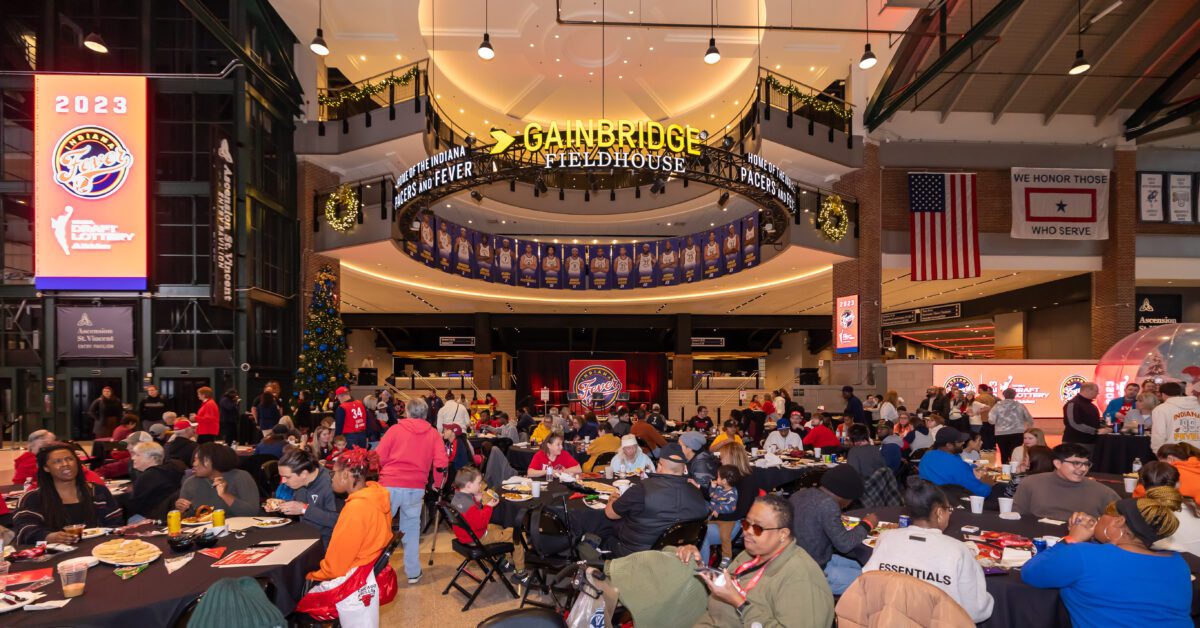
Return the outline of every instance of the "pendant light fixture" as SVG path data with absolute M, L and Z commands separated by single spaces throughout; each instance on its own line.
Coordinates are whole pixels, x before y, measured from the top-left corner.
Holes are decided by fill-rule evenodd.
M 1069 75 L 1077 75 L 1085 73 L 1091 68 L 1091 64 L 1085 58 L 1083 53 L 1081 41 L 1082 29 L 1081 12 L 1082 14 L 1081 0 L 1077 0 L 1077 49 L 1074 61 L 1068 72 Z
M 90 32 L 83 41 L 83 46 L 91 51 L 102 54 L 106 54 L 109 50 L 102 37 L 102 36 L 95 32 Z
M 709 45 L 703 58 L 705 63 L 711 65 L 719 63 L 721 56 L 715 42 L 715 0 L 710 3 L 710 36 Z
M 327 56 L 330 52 L 323 37 L 323 31 L 321 27 L 322 19 L 322 6 L 323 0 L 318 0 L 318 25 L 316 31 L 316 35 L 310 43 L 310 50 L 314 53 L 320 56 Z
M 488 32 L 488 0 L 485 0 L 485 30 L 482 41 L 476 52 L 480 58 L 484 60 L 490 60 L 494 58 L 495 52 L 490 42 L 490 36 Z
M 865 7 L 865 26 L 867 42 L 865 43 L 864 52 L 859 62 L 860 69 L 867 70 L 873 67 L 877 64 L 877 59 L 871 48 L 869 40 L 869 15 L 870 11 L 869 0 L 866 0 Z

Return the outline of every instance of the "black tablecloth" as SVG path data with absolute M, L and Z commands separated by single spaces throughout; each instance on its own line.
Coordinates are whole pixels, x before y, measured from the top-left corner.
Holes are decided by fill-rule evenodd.
M 522 511 L 538 505 L 556 510 L 559 514 L 563 513 L 564 498 L 568 498 L 575 492 L 559 482 L 553 481 L 543 490 L 540 496 L 523 502 L 513 502 L 503 499 L 494 507 L 491 521 L 501 527 L 514 528 L 520 520 Z M 585 533 L 593 533 L 606 537 L 616 533 L 617 522 L 607 518 L 603 509 L 587 507 L 582 499 L 566 499 L 566 510 L 568 514 L 571 531 L 577 535 Z M 611 484 L 612 480 L 594 480 Z M 498 487 L 497 492 L 503 492 Z
M 1122 473 L 1129 472 L 1135 458 L 1140 458 L 1144 464 L 1156 459 L 1150 447 L 1150 436 L 1122 435 L 1109 434 L 1099 436 L 1094 446 L 1092 459 L 1093 463 L 1092 471 L 1103 473 Z
M 317 568 L 324 553 L 317 528 L 304 523 L 293 523 L 281 528 L 249 531 L 242 540 L 230 535 L 220 540 L 218 544 L 229 548 L 226 553 L 268 540 L 316 539 L 315 543 L 289 564 L 256 567 L 212 568 L 213 558 L 198 554 L 186 565 L 171 575 L 166 574 L 164 558 L 175 555 L 162 536 L 143 539 L 163 549 L 163 555 L 145 570 L 129 580 L 123 581 L 115 575 L 113 567 L 102 564 L 89 569 L 85 593 L 60 609 L 45 611 L 14 611 L 0 616 L 0 626 L 71 626 L 75 628 L 125 626 L 171 626 L 186 606 L 221 578 L 246 576 L 271 578 L 276 588 L 275 603 L 285 614 L 291 612 L 302 593 L 306 573 Z M 61 560 L 90 555 L 91 548 L 108 539 L 103 537 L 82 542 L 77 550 L 42 563 L 16 562 L 10 567 L 13 573 L 55 567 Z M 42 601 L 62 599 L 62 590 L 55 571 L 55 582 L 41 589 L 48 596 Z
M 762 468 L 756 467 L 752 470 L 754 477 L 758 480 L 760 488 L 769 491 L 779 488 L 802 478 L 806 478 L 811 481 L 811 485 L 815 487 L 826 470 L 826 466 L 813 464 L 796 469 L 790 469 L 782 467 Z
M 533 458 L 539 449 L 538 447 L 520 446 L 514 445 L 507 450 L 507 457 L 510 465 L 520 474 L 526 473 Z M 581 465 L 587 460 L 586 449 L 583 450 L 582 458 L 575 444 L 569 443 L 564 443 L 564 450 L 572 456 Z

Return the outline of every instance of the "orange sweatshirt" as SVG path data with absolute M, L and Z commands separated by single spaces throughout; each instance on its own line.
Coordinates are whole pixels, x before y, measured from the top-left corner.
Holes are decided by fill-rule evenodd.
M 314 580 L 329 580 L 346 575 L 352 568 L 374 562 L 392 539 L 389 491 L 375 482 L 368 482 L 365 487 L 349 495 L 334 527 L 328 548 L 318 570 L 308 574 L 308 578 Z
M 1171 464 L 1179 471 L 1180 477 L 1179 491 L 1183 496 L 1200 502 L 1200 458 L 1193 457 L 1185 461 L 1178 461 Z M 1145 488 L 1139 483 L 1131 497 L 1140 498 L 1145 495 Z

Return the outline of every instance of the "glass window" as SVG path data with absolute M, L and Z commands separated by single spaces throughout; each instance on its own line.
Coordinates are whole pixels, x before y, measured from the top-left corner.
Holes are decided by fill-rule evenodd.
M 155 299 L 152 309 L 155 354 L 153 363 L 157 366 L 233 366 L 234 317 L 231 310 L 210 306 L 206 299 Z
M 207 196 L 156 196 L 154 200 L 154 263 L 155 280 L 156 284 L 179 285 L 202 285 L 208 283 L 210 275 L 211 229 L 209 200 Z

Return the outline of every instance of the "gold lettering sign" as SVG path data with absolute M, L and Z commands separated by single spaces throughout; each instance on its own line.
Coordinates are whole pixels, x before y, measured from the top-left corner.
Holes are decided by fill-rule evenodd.
M 611 120 L 607 119 L 578 120 L 561 122 L 554 121 L 545 126 L 533 121 L 524 128 L 523 141 L 524 149 L 530 152 L 586 151 L 594 149 L 619 149 L 661 151 L 699 155 L 701 143 L 700 130 L 692 127 L 673 124 L 665 125 L 652 121 Z M 493 155 L 507 149 L 516 139 L 504 132 L 496 130 L 491 132 L 497 142 L 490 151 Z

